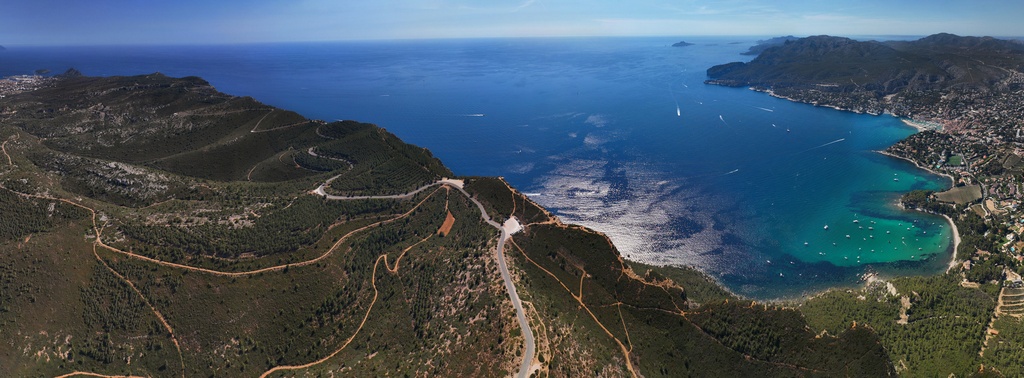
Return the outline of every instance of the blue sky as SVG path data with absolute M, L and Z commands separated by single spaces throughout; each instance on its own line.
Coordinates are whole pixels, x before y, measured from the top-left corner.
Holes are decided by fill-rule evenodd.
M 944 32 L 966 35 L 1024 36 L 1024 2 L 983 0 L 835 0 L 831 1 L 793 0 L 484 0 L 264 0 L 236 1 L 200 0 L 155 1 L 143 0 L 37 0 L 7 2 L 0 10 L 0 45 L 192 44 L 381 39 L 552 36 L 601 36 L 790 35 L 923 35 Z

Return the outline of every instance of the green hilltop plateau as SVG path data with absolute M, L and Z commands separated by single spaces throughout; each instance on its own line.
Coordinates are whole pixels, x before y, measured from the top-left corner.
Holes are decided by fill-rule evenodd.
M 583 227 L 565 224 L 499 178 L 456 176 L 426 149 L 410 145 L 378 126 L 354 121 L 325 122 L 218 91 L 199 77 L 172 78 L 161 74 L 100 78 L 70 73 L 40 80 L 0 99 L 0 339 L 0 369 L 4 376 L 282 377 L 287 376 L 849 376 L 1021 374 L 1023 327 L 1012 317 L 992 318 L 999 290 L 991 285 L 963 286 L 955 275 L 876 282 L 864 289 L 833 291 L 802 303 L 766 304 L 736 298 L 701 273 L 687 268 L 649 266 L 623 259 L 607 236 Z M 511 296 L 502 274 L 507 263 L 517 296 Z M 510 236 L 496 227 L 510 218 L 521 227 L 505 227 Z M 1002 333 L 985 336 L 990 318 Z M 527 328 L 516 320 L 520 298 Z

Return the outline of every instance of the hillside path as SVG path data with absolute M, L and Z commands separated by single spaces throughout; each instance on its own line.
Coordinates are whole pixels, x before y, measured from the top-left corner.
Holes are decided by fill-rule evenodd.
M 522 226 L 515 217 L 511 217 L 502 224 L 492 219 L 481 202 L 465 191 L 463 180 L 445 178 L 436 182 L 425 185 L 409 193 L 394 195 L 368 196 L 342 196 L 328 195 L 323 188 L 338 176 L 332 178 L 309 193 L 321 196 L 329 200 L 398 199 L 407 199 L 433 186 L 445 185 L 456 189 L 477 206 L 483 221 L 500 232 L 499 242 L 495 252 L 503 282 L 515 309 L 517 317 L 524 339 L 524 351 L 517 377 L 524 378 L 528 377 L 535 353 L 535 339 L 524 312 L 523 306 L 510 275 L 504 255 L 504 246 L 511 235 L 522 230 Z M 371 227 L 390 222 L 410 215 L 422 202 L 416 205 L 412 210 L 395 218 L 362 227 L 345 235 L 323 255 L 311 260 L 243 272 L 224 272 L 163 261 L 121 250 L 103 243 L 102 238 L 102 226 L 98 224 L 96 210 L 70 200 L 45 196 L 14 192 L 22 196 L 59 201 L 87 210 L 91 213 L 94 236 L 94 247 L 102 247 L 108 250 L 161 265 L 225 276 L 240 276 L 284 269 L 290 266 L 301 266 L 314 263 L 328 256 L 344 240 L 350 235 Z M 178 348 L 179 356 L 182 360 L 182 370 L 184 375 L 184 363 L 180 348 L 173 332 L 160 313 L 150 305 L 159 319 L 170 332 L 172 339 Z M 277 367 L 266 372 L 264 376 L 279 370 L 298 368 L 315 365 L 333 357 L 333 354 L 325 358 L 306 365 L 298 366 Z M 73 372 L 68 375 L 92 375 L 97 373 L 81 372 Z M 105 261 L 97 255 L 98 259 L 106 265 Z M 130 281 L 125 280 L 129 285 L 134 286 Z M 144 302 L 149 300 L 143 297 Z M 363 323 L 367 320 L 364 316 Z
M 404 199 L 409 198 L 430 187 L 438 185 L 448 185 L 457 189 L 478 207 L 483 221 L 500 231 L 500 235 L 496 253 L 499 269 L 505 286 L 516 312 L 518 322 L 521 328 L 525 343 L 523 357 L 517 377 L 524 378 L 528 377 L 535 353 L 535 339 L 524 312 L 522 304 L 510 275 L 504 255 L 504 246 L 510 235 L 522 230 L 520 223 L 513 217 L 501 224 L 491 218 L 482 204 L 465 191 L 463 180 L 451 179 L 446 178 L 424 186 L 405 194 L 379 196 L 336 196 L 327 194 L 323 189 L 338 176 L 329 179 L 311 192 L 330 200 L 392 199 Z

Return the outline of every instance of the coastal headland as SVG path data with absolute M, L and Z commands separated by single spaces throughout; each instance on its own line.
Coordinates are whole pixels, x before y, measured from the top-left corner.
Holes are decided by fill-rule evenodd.
M 1011 375 L 1022 373 L 1012 348 L 1021 337 L 1006 317 L 993 321 L 997 303 L 1005 303 L 996 264 L 1006 264 L 1004 231 L 994 217 L 1013 215 L 1001 198 L 989 208 L 942 203 L 930 193 L 907 194 L 900 202 L 947 216 L 954 224 L 959 253 L 969 252 L 974 269 L 936 276 L 891 278 L 858 288 L 836 289 L 793 303 L 754 302 L 733 296 L 704 274 L 691 269 L 640 264 L 623 258 L 605 234 L 559 220 L 499 177 L 459 177 L 425 149 L 409 145 L 378 126 L 354 121 L 322 122 L 248 98 L 224 95 L 200 78 L 151 75 L 106 78 L 68 77 L 41 81 L 37 87 L 17 90 L 1 100 L 0 202 L 15 222 L 2 232 L 0 318 L 18 338 L 0 349 L 0 365 L 19 375 L 93 375 L 192 376 L 216 373 L 232 376 L 304 374 L 496 376 L 514 374 L 641 376 L 680 374 L 728 376 L 859 375 L 966 375 L 989 368 Z M 939 131 L 921 131 L 886 151 L 971 183 L 982 183 L 987 196 L 1013 196 L 988 173 L 998 167 L 1013 172 L 1019 162 L 1006 147 L 984 151 L 961 148 L 958 120 Z M 512 219 L 513 234 L 496 237 L 493 223 Z
M 125 375 L 187 377 L 216 371 L 231 376 L 343 372 L 354 374 L 484 375 L 524 374 L 587 375 L 600 371 L 615 376 L 640 376 L 668 370 L 708 374 L 792 375 L 804 372 L 892 375 L 894 369 L 874 330 L 854 326 L 824 337 L 811 331 L 797 310 L 735 298 L 698 272 L 683 268 L 645 266 L 623 259 L 605 234 L 562 222 L 499 178 L 457 177 L 427 150 L 406 144 L 378 126 L 352 121 L 324 122 L 216 91 L 204 79 L 152 75 L 100 78 L 76 76 L 49 79 L 34 87 L 11 92 L 1 100 L 5 160 L 0 175 L 0 203 L 15 216 L 15 227 L 3 229 L 1 319 L 23 338 L 0 349 L 0 365 L 17 375 Z M 497 238 L 494 226 L 500 220 L 510 227 Z
M 950 371 L 981 363 L 980 371 L 1011 375 L 1024 374 L 1017 366 L 1024 356 L 1007 354 L 1006 343 L 1020 343 L 1024 334 L 1015 331 L 1017 318 L 1001 319 L 995 303 L 1003 303 L 1005 293 L 1016 293 L 1012 280 L 1024 270 L 1019 225 L 1024 219 L 1019 207 L 1022 201 L 1022 158 L 1019 110 L 1024 46 L 1018 42 L 987 37 L 962 37 L 949 34 L 937 34 L 914 41 L 877 42 L 822 36 L 792 40 L 770 47 L 749 63 L 731 63 L 710 68 L 708 84 L 746 87 L 792 101 L 858 113 L 895 116 L 919 131 L 879 153 L 908 161 L 929 172 L 949 178 L 953 187 L 949 194 L 918 190 L 905 194 L 900 202 L 903 206 L 943 216 L 953 230 L 953 253 L 945 274 L 927 278 L 894 277 L 879 289 L 877 276 L 862 290 L 835 290 L 821 294 L 800 305 L 807 318 L 861 320 L 884 333 L 901 334 L 919 318 L 911 314 L 918 303 L 916 290 L 909 295 L 906 286 L 921 288 L 922 281 L 946 287 L 946 294 L 975 298 L 972 310 L 952 310 L 946 316 L 969 317 L 978 323 L 967 334 L 944 333 L 941 344 L 957 339 L 978 355 L 961 357 L 941 363 L 910 367 L 909 359 L 893 357 L 902 372 L 944 375 Z M 879 295 L 878 303 L 889 303 L 889 311 L 899 314 L 899 321 L 826 314 L 838 302 Z M 891 356 L 904 347 L 895 338 L 885 337 Z
M 983 195 L 977 202 L 993 202 L 992 210 L 978 211 L 981 205 L 971 203 L 932 207 L 928 211 L 942 214 L 956 223 L 979 213 L 987 217 L 986 224 L 1003 236 L 1017 232 L 1006 227 L 1021 216 L 1015 210 L 1022 199 L 1020 184 L 1021 152 L 1015 145 L 1021 139 L 1016 124 L 1020 117 L 1015 110 L 1021 105 L 1016 94 L 1022 89 L 1017 69 L 1024 60 L 1024 44 L 988 37 L 963 37 L 950 34 L 937 34 L 912 41 L 857 41 L 841 37 L 817 36 L 788 41 L 769 48 L 748 63 L 730 63 L 708 69 L 709 84 L 743 86 L 788 100 L 860 113 L 896 116 L 919 132 L 879 153 L 913 162 L 917 167 L 951 179 L 951 186 L 981 185 Z M 999 250 L 1019 260 L 1020 249 L 996 246 L 1007 242 L 990 238 L 980 243 L 960 235 L 958 239 L 972 240 L 968 245 L 957 247 L 954 261 L 975 258 L 972 252 Z M 1012 264 L 1006 268 L 1018 271 L 1019 265 Z M 984 57 L 985 64 L 976 63 Z M 858 67 L 855 73 L 848 67 Z

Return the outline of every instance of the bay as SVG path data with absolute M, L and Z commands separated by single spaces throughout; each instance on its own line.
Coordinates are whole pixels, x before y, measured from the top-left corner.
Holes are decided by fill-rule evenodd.
M 915 132 L 894 117 L 856 114 L 791 102 L 741 88 L 703 85 L 708 66 L 751 58 L 740 55 L 757 37 L 685 37 L 694 46 L 670 47 L 678 38 L 645 38 L 573 38 L 392 41 L 195 46 L 10 47 L 0 54 L 0 74 L 7 76 L 45 68 L 58 72 L 73 66 L 88 75 L 130 75 L 160 72 L 172 76 L 201 76 L 222 91 L 296 111 L 308 117 L 328 120 L 351 119 L 376 123 L 409 142 L 428 148 L 457 174 L 502 176 L 567 222 L 583 224 L 608 234 L 626 258 L 651 263 L 695 266 L 739 294 L 757 299 L 798 297 L 831 287 L 855 285 L 865 271 L 891 275 L 934 274 L 943 271 L 951 253 L 950 228 L 943 218 L 899 209 L 894 204 L 901 193 L 915 189 L 943 189 L 949 180 L 919 170 L 908 163 L 875 153 Z

